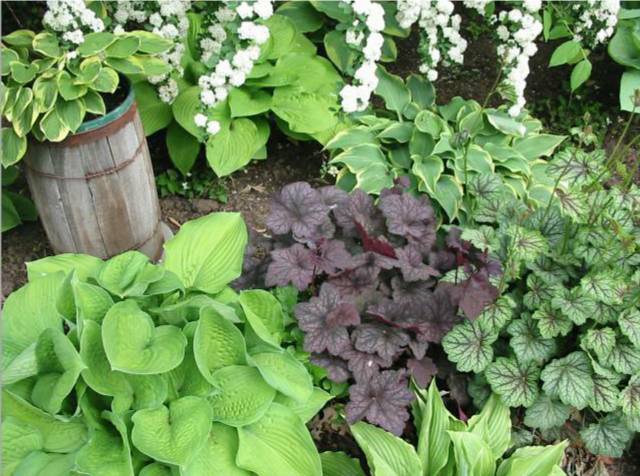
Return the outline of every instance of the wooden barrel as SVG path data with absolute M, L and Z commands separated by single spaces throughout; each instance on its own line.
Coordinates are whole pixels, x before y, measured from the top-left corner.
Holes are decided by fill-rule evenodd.
M 52 248 L 57 253 L 84 253 L 103 258 L 107 258 L 128 250 L 138 250 L 154 260 L 160 259 L 165 235 L 168 229 L 161 221 L 159 204 L 147 142 L 131 89 L 126 101 L 103 117 L 85 122 L 77 132 L 58 143 L 30 141 L 25 160 L 25 171 L 30 190 Z

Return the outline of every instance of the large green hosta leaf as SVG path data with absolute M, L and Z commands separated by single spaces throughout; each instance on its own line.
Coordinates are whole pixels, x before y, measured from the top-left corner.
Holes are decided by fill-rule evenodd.
M 180 476 L 201 476 L 207 474 L 211 471 L 212 465 L 215 465 L 215 471 L 222 476 L 251 476 L 252 473 L 239 467 L 236 463 L 236 456 L 238 449 L 238 436 L 235 429 L 226 425 L 219 423 L 213 423 L 206 442 L 188 464 L 183 469 Z
M 21 422 L 11 417 L 7 417 L 2 424 L 2 435 L 3 439 L 2 452 L 3 474 L 11 475 L 15 469 L 20 463 L 29 453 L 42 449 L 43 445 L 43 439 L 41 434 L 32 427 Z
M 254 333 L 263 341 L 275 347 L 279 347 L 280 342 L 284 328 L 284 317 L 282 312 L 282 308 L 278 300 L 271 294 L 263 290 L 250 290 L 241 292 L 239 302 L 245 314 L 246 319 Z
M 469 431 L 481 437 L 484 441 L 491 449 L 495 460 L 500 459 L 509 447 L 511 443 L 511 429 L 510 410 L 508 406 L 504 405 L 498 395 L 492 394 L 489 399 L 484 405 L 480 413 L 471 417 L 468 423 L 468 427 Z
M 139 308 L 135 301 L 127 300 L 115 304 L 105 316 L 102 327 L 102 338 L 105 351 L 112 368 L 126 373 L 146 375 L 166 372 L 178 366 L 183 360 L 187 343 L 186 338 L 178 327 L 166 325 L 155 327 L 154 323 L 150 316 Z
M 141 296 L 150 284 L 161 279 L 164 273 L 163 268 L 151 264 L 147 256 L 137 251 L 129 251 L 109 259 L 100 270 L 97 280 L 100 285 L 111 293 L 122 298 L 129 296 Z
M 236 461 L 239 466 L 255 473 L 259 476 L 285 475 L 290 476 L 322 476 L 321 461 L 312 439 L 307 429 L 301 420 L 288 407 L 273 403 L 262 419 L 252 424 L 238 429 L 239 445 Z
M 275 390 L 264 381 L 257 369 L 246 366 L 228 366 L 213 373 L 211 381 L 217 392 L 208 398 L 213 412 L 212 417 L 214 421 L 218 421 L 231 426 L 240 427 L 254 423 L 263 416 L 271 404 L 275 396 Z
M 207 443 L 212 424 L 212 415 L 211 408 L 205 399 L 189 396 L 172 401 L 168 408 L 164 405 L 151 409 L 138 410 L 132 417 L 133 427 L 131 434 L 131 440 L 137 449 L 158 461 L 181 466 L 186 465 L 195 458 L 202 447 Z
M 219 292 L 230 282 L 241 275 L 244 250 L 247 242 L 247 233 L 245 225 L 239 213 L 215 213 L 189 222 L 184 224 L 176 236 L 165 244 L 165 267 L 176 274 L 186 287 L 213 294 Z
M 223 125 L 220 131 L 216 134 L 208 139 L 206 146 L 206 154 L 207 160 L 215 173 L 220 177 L 226 176 L 248 164 L 255 154 L 257 150 L 264 145 L 264 141 L 255 122 L 247 118 L 239 118 L 233 120 L 227 125 Z
M 464 474 L 484 476 L 492 476 L 495 472 L 495 460 L 490 446 L 479 436 L 470 432 L 449 431 L 449 436 L 451 439 L 453 446 L 457 470 L 457 474 Z
M 305 423 L 311 420 L 325 405 L 325 404 L 334 397 L 325 391 L 317 387 L 314 387 L 312 394 L 307 400 L 302 402 L 286 396 L 280 393 L 276 395 L 274 402 L 284 405 L 291 409 Z
M 322 465 L 322 472 L 323 476 L 364 476 L 364 473 L 357 459 L 348 456 L 342 452 L 327 451 L 320 454 Z
M 265 352 L 252 355 L 250 361 L 251 364 L 256 366 L 265 381 L 279 392 L 300 402 L 305 402 L 311 397 L 313 390 L 313 384 L 311 376 L 306 369 L 305 366 L 289 353 L 285 351 L 279 352 Z
M 583 352 L 577 351 L 570 354 L 563 358 L 554 360 L 545 367 L 540 375 L 543 382 L 543 389 L 548 395 L 560 399 L 563 403 L 574 406 L 579 409 L 585 408 L 588 404 L 593 393 L 593 389 L 592 368 L 588 358 Z
M 368 464 L 374 475 L 387 476 L 414 476 L 422 474 L 422 464 L 413 447 L 405 441 L 382 429 L 363 422 L 359 422 L 351 426 L 351 430 L 356 440 L 366 455 Z
M 364 143 L 349 148 L 332 159 L 329 163 L 340 163 L 345 165 L 351 173 L 355 175 L 358 188 L 370 194 L 379 194 L 381 190 L 391 187 L 393 183 L 393 177 L 386 159 L 379 146 L 372 144 Z
M 44 276 L 59 272 L 63 272 L 65 274 L 69 274 L 72 270 L 80 281 L 86 281 L 90 278 L 96 278 L 104 263 L 101 259 L 92 256 L 80 254 L 65 253 L 53 256 L 50 256 L 37 260 L 26 263 L 28 278 L 31 281 Z
M 286 86 L 275 89 L 272 101 L 271 108 L 276 115 L 286 122 L 294 132 L 309 134 L 317 133 L 334 127 L 338 121 L 338 117 L 334 109 L 337 108 L 335 99 L 331 98 L 326 92 L 311 92 L 296 86 Z
M 565 474 L 559 468 L 565 449 L 568 445 L 568 441 L 564 441 L 552 446 L 533 446 L 520 448 L 515 451 L 512 456 L 502 462 L 499 467 L 496 476 L 527 476 L 558 475 Z

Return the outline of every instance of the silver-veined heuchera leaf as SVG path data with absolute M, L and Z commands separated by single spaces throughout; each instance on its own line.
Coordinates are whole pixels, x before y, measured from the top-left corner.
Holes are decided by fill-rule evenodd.
M 252 424 L 238 428 L 239 444 L 236 461 L 240 467 L 264 475 L 321 476 L 322 472 L 321 461 L 312 439 L 303 422 L 288 408 L 274 402 L 263 417 L 258 421 Z
M 551 361 L 543 370 L 540 377 L 543 381 L 543 390 L 549 395 L 553 397 L 558 398 L 564 403 L 575 407 L 579 409 L 585 408 L 588 404 L 593 394 L 593 390 L 594 386 L 592 376 L 593 372 L 589 359 L 585 353 L 580 351 L 569 353 L 566 357 Z
M 464 372 L 472 371 L 477 372 L 482 372 L 493 359 L 493 350 L 492 345 L 498 338 L 498 333 L 489 329 L 479 321 L 465 321 L 464 323 L 456 325 L 442 340 L 442 344 L 450 360 L 456 363 L 457 369 Z
M 208 398 L 212 411 L 212 419 L 231 426 L 239 427 L 251 424 L 262 418 L 274 399 L 276 392 L 262 377 L 257 369 L 246 366 L 229 366 L 213 372 L 212 383 L 218 391 Z
M 571 411 L 571 407 L 560 402 L 543 393 L 531 406 L 527 408 L 524 421 L 527 426 L 534 428 L 538 428 L 542 430 L 548 430 L 553 428 L 562 426 L 569 417 Z
M 212 411 L 206 400 L 198 397 L 188 396 L 169 402 L 169 408 L 163 405 L 153 408 L 138 410 L 131 418 L 133 425 L 131 436 L 132 442 L 138 450 L 158 461 L 182 466 L 189 462 L 206 442 L 212 425 Z
M 487 305 L 478 318 L 487 328 L 497 332 L 500 330 L 512 319 L 516 304 L 513 298 L 508 295 L 503 295 L 494 302 Z
M 606 272 L 595 273 L 591 273 L 581 279 L 580 285 L 583 292 L 588 296 L 603 303 L 611 305 L 620 304 L 620 298 L 617 292 L 619 281 L 612 273 L 605 271 Z
M 246 227 L 240 213 L 224 213 L 211 214 L 186 223 L 181 228 L 177 235 L 164 245 L 165 252 L 164 267 L 177 275 L 186 287 L 209 293 L 217 293 L 241 274 L 244 251 L 248 239 Z
M 613 457 L 620 457 L 633 434 L 625 425 L 619 416 L 613 414 L 609 414 L 596 423 L 590 425 L 581 431 L 580 435 L 584 441 L 588 450 L 594 454 Z
M 542 363 L 554 356 L 557 350 L 557 344 L 555 339 L 546 339 L 542 337 L 536 321 L 525 315 L 520 319 L 514 320 L 507 326 L 507 332 L 512 336 L 509 342 L 518 360 L 523 363 L 532 362 Z
M 620 380 L 620 376 L 610 371 L 606 371 L 608 372 L 594 373 L 593 377 L 594 387 L 593 395 L 589 403 L 589 407 L 595 411 L 606 412 L 612 412 L 618 408 L 620 396 L 620 392 L 618 388 L 618 384 Z
M 113 370 L 118 370 L 126 373 L 147 375 L 166 372 L 178 366 L 183 361 L 187 340 L 180 328 L 167 325 L 155 327 L 154 323 L 150 316 L 139 308 L 135 301 L 127 300 L 115 304 L 105 316 L 102 327 L 102 338 L 105 351 Z
M 623 334 L 627 336 L 631 343 L 638 348 L 640 348 L 640 310 L 633 308 L 625 311 L 619 317 L 618 323 Z
M 584 336 L 582 340 L 582 345 L 587 349 L 593 351 L 601 362 L 606 361 L 616 343 L 616 333 L 611 327 L 599 328 L 589 329 Z
M 625 387 L 620 395 L 620 404 L 624 414 L 633 417 L 640 417 L 640 373 L 631 377 L 628 383 L 627 387 Z
M 540 374 L 540 370 L 536 363 L 532 362 L 526 363 L 521 363 L 514 359 L 504 358 L 498 358 L 485 370 L 485 376 L 493 391 L 499 395 L 504 403 L 511 407 L 523 406 L 527 407 L 533 404 L 539 395 L 538 381 Z
M 624 338 L 619 338 L 606 360 L 603 364 L 612 366 L 618 372 L 630 375 L 640 371 L 640 349 L 634 346 Z
M 585 323 L 587 319 L 595 314 L 595 301 L 584 293 L 579 287 L 569 290 L 565 290 L 552 298 L 551 305 L 556 309 L 560 311 L 564 314 L 576 325 L 581 325 Z
M 532 318 L 537 321 L 538 327 L 543 338 L 551 338 L 561 336 L 565 336 L 570 332 L 573 327 L 573 322 L 559 310 L 553 308 L 549 302 L 545 302 L 532 314 Z

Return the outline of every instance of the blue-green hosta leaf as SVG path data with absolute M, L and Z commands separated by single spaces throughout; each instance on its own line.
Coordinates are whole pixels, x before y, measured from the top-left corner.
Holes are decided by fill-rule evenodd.
M 524 296 L 523 301 L 525 306 L 531 310 L 534 311 L 540 307 L 543 302 L 549 302 L 556 296 L 562 292 L 562 290 L 557 284 L 548 282 L 535 274 L 530 274 L 527 278 L 527 283 L 528 291 Z
M 228 476 L 251 476 L 252 473 L 241 468 L 236 463 L 236 456 L 238 449 L 238 436 L 235 429 L 226 425 L 219 423 L 213 423 L 206 442 L 195 455 L 189 463 L 185 466 L 181 472 L 181 476 L 199 476 L 207 474 L 211 471 L 213 463 L 215 466 L 215 470 L 218 474 Z
M 592 398 L 589 403 L 589 407 L 595 411 L 604 412 L 611 412 L 618 409 L 620 392 L 617 386 L 620 378 L 611 373 L 608 375 L 601 375 L 596 372 L 593 377 L 594 387 Z
M 379 81 L 375 91 L 375 94 L 383 98 L 387 109 L 395 111 L 400 115 L 409 102 L 411 98 L 409 89 L 405 85 L 401 77 L 388 73 L 382 66 L 378 66 L 376 74 Z
M 558 467 L 562 461 L 565 448 L 569 445 L 566 440 L 552 446 L 530 446 L 517 449 L 510 457 L 502 462 L 499 467 L 496 476 L 540 476 L 544 475 L 553 476 L 557 476 L 566 474 Z
M 536 321 L 524 315 L 521 319 L 514 320 L 507 328 L 507 332 L 512 336 L 509 343 L 519 361 L 525 363 L 532 362 L 543 363 L 555 355 L 557 351 L 557 343 L 555 339 L 546 339 L 542 337 Z
M 591 273 L 581 279 L 580 284 L 581 288 L 586 295 L 597 301 L 610 305 L 620 304 L 620 299 L 617 290 L 619 282 L 612 273 L 605 271 L 606 272 L 595 273 Z
M 197 454 L 202 446 L 206 444 L 212 424 L 212 411 L 206 400 L 198 397 L 189 396 L 172 401 L 168 408 L 164 405 L 154 408 L 140 410 L 133 414 L 131 418 L 133 425 L 130 439 L 138 450 L 156 460 L 161 462 L 183 466 L 190 462 Z
M 640 417 L 640 374 L 636 374 L 630 378 L 629 382 L 620 395 L 620 405 L 624 414 L 633 417 Z
M 322 465 L 322 472 L 323 476 L 365 476 L 358 460 L 349 456 L 342 452 L 328 451 L 320 454 Z
M 480 436 L 491 449 L 495 460 L 499 460 L 509 447 L 511 440 L 511 431 L 510 408 L 503 404 L 498 394 L 492 394 L 483 407 L 480 413 L 471 417 L 468 423 L 468 428 L 471 432 Z
M 451 441 L 448 434 L 449 430 L 462 430 L 465 426 L 453 416 L 445 407 L 436 385 L 435 379 L 433 379 L 427 391 L 418 390 L 418 398 L 414 412 L 414 417 L 418 431 L 418 444 L 416 449 L 419 458 L 422 462 L 424 475 L 438 474 L 452 459 L 450 453 Z
M 129 296 L 141 296 L 147 288 L 149 284 L 162 278 L 163 273 L 163 269 L 149 263 L 149 258 L 145 255 L 137 251 L 129 251 L 109 259 L 103 266 L 98 275 L 97 280 L 100 285 L 111 293 L 122 298 Z
M 45 451 L 61 453 L 73 452 L 83 445 L 87 440 L 87 429 L 81 417 L 73 417 L 67 420 L 58 419 L 33 406 L 18 396 L 4 389 L 2 396 L 2 409 L 3 419 L 10 417 L 26 428 L 32 428 L 42 436 L 42 446 Z
M 10 364 L 15 357 L 32 344 L 36 342 L 42 331 L 48 328 L 53 328 L 62 331 L 62 318 L 56 310 L 56 302 L 59 288 L 63 281 L 63 273 L 53 273 L 30 282 L 10 295 L 5 301 L 2 318 L 3 324 L 3 368 Z
M 442 340 L 442 344 L 448 356 L 449 360 L 456 363 L 457 369 L 461 371 L 468 371 L 479 372 L 483 371 L 493 358 L 493 350 L 492 345 L 497 339 L 498 333 L 489 329 L 479 321 L 465 321 L 464 323 L 456 325 Z
M 2 452 L 3 474 L 11 475 L 15 469 L 26 456 L 33 451 L 41 450 L 43 446 L 43 439 L 41 434 L 36 429 L 17 420 L 12 417 L 7 417 L 2 424 L 2 431 L 3 443 Z
M 413 476 L 422 474 L 422 464 L 413 447 L 407 442 L 380 428 L 363 422 L 359 422 L 351 426 L 351 430 L 357 442 L 365 454 L 369 466 L 373 474 L 378 475 L 401 476 Z
M 538 383 L 540 375 L 540 368 L 533 362 L 525 363 L 521 363 L 514 359 L 500 357 L 485 370 L 485 376 L 493 391 L 499 395 L 504 403 L 511 407 L 523 406 L 527 407 L 533 404 L 538 397 L 539 392 Z
M 581 342 L 585 349 L 593 351 L 601 362 L 606 361 L 616 343 L 616 333 L 611 327 L 604 327 L 602 328 L 597 328 L 589 329 L 583 337 Z
M 211 382 L 218 392 L 208 398 L 211 407 L 213 420 L 235 427 L 240 427 L 254 423 L 263 417 L 275 397 L 275 391 L 261 376 L 257 369 L 246 366 L 228 366 L 213 373 Z
M 212 373 L 217 370 L 232 365 L 242 365 L 246 363 L 245 355 L 246 349 L 244 338 L 238 328 L 226 319 L 212 307 L 206 307 L 200 310 L 200 316 L 195 333 L 193 344 L 195 360 L 201 373 L 209 382 L 213 383 Z
M 305 402 L 311 397 L 313 390 L 313 382 L 311 376 L 303 364 L 296 359 L 293 355 L 285 351 L 279 352 L 265 352 L 252 355 L 249 362 L 256 367 L 266 382 L 279 392 L 300 402 Z
M 76 460 L 77 469 L 80 473 L 98 476 L 134 476 L 131 452 L 127 431 L 127 426 L 121 418 L 109 412 L 103 413 L 113 426 L 105 425 L 101 428 L 93 429 L 89 442 L 78 453 Z
M 282 308 L 278 300 L 269 292 L 262 290 L 250 290 L 241 292 L 239 302 L 245 314 L 246 319 L 251 328 L 260 339 L 265 342 L 279 348 L 280 343 L 284 329 L 284 317 L 282 312 Z
M 263 417 L 255 423 L 238 428 L 239 444 L 236 460 L 238 466 L 253 472 L 260 476 L 282 475 L 299 476 L 322 476 L 322 470 L 320 458 L 308 430 L 298 416 L 285 406 L 273 403 Z
M 29 282 L 40 277 L 61 271 L 68 275 L 73 270 L 80 281 L 86 281 L 90 278 L 96 278 L 104 263 L 101 259 L 92 256 L 80 254 L 65 253 L 60 255 L 50 256 L 37 260 L 26 263 Z
M 552 397 L 560 399 L 563 403 L 574 406 L 579 409 L 585 408 L 588 404 L 593 394 L 594 386 L 592 377 L 593 373 L 590 361 L 585 353 L 580 351 L 569 353 L 566 357 L 551 361 L 543 370 L 541 374 L 541 378 L 544 382 L 542 387 L 545 392 Z
M 59 413 L 65 398 L 71 393 L 82 370 L 86 367 L 72 343 L 61 331 L 53 328 L 43 330 L 36 343 L 23 351 L 3 372 L 3 384 L 13 383 L 28 377 L 35 376 L 35 384 L 31 393 L 31 400 L 35 405 L 52 414 Z
M 147 375 L 166 372 L 178 366 L 183 360 L 187 343 L 187 339 L 179 328 L 167 325 L 155 327 L 153 321 L 150 316 L 139 308 L 135 301 L 127 300 L 115 304 L 105 316 L 101 330 L 103 343 L 106 354 L 113 370 L 118 370 L 126 373 Z
M 501 330 L 513 317 L 516 306 L 516 304 L 512 297 L 508 295 L 503 295 L 494 302 L 485 307 L 483 311 L 478 318 L 478 320 L 485 324 L 487 328 L 497 332 Z
M 532 314 L 532 318 L 536 321 L 542 337 L 546 339 L 561 336 L 565 336 L 573 329 L 573 323 L 571 320 L 558 310 L 552 307 L 550 302 L 547 301 L 542 303 L 540 307 Z
M 624 339 L 618 339 L 610 354 L 604 363 L 612 366 L 618 372 L 630 375 L 640 371 L 640 350 Z
M 448 433 L 453 445 L 457 474 L 492 475 L 495 473 L 495 458 L 491 448 L 480 436 L 471 432 L 455 431 L 449 431 Z
M 279 393 L 275 397 L 274 402 L 284 405 L 291 409 L 305 423 L 311 420 L 325 405 L 333 396 L 320 388 L 314 387 L 311 395 L 305 402 L 300 402 L 294 399 Z
M 633 434 L 625 425 L 621 418 L 615 414 L 609 414 L 596 423 L 590 425 L 581 431 L 580 434 L 588 450 L 594 454 L 615 457 L 621 457 L 626 445 Z
M 544 430 L 548 430 L 553 428 L 562 426 L 569 417 L 571 411 L 571 407 L 560 402 L 543 393 L 531 406 L 526 409 L 525 417 L 524 421 L 527 426 Z
M 165 267 L 176 274 L 187 288 L 195 289 L 208 293 L 214 294 L 220 291 L 230 282 L 237 278 L 241 273 L 244 250 L 247 242 L 247 234 L 246 227 L 239 213 L 216 213 L 196 219 L 184 224 L 178 234 L 164 245 L 165 249 Z
M 619 318 L 618 323 L 622 332 L 629 340 L 632 344 L 638 348 L 640 348 L 640 311 L 636 308 L 632 308 L 624 311 Z
M 553 297 L 550 304 L 556 309 L 560 311 L 564 314 L 576 325 L 581 325 L 585 323 L 588 317 L 592 317 L 595 312 L 595 301 L 590 297 L 585 295 L 578 286 L 570 290 L 564 290 Z

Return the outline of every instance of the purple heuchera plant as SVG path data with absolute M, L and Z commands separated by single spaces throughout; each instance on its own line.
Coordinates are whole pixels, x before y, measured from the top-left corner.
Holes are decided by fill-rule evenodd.
M 304 348 L 311 353 L 311 362 L 324 368 L 335 382 L 353 381 L 345 414 L 350 422 L 365 419 L 396 434 L 401 434 L 409 415 L 407 408 L 413 397 L 408 385 L 409 376 L 421 387 L 427 385 L 437 369 L 426 353 L 430 343 L 438 343 L 458 319 L 459 310 L 472 319 L 477 317 L 485 306 L 497 298 L 497 290 L 490 282 L 490 277 L 500 273 L 500 265 L 460 237 L 460 231 L 452 228 L 442 243 L 438 244 L 434 211 L 425 197 L 415 197 L 398 185 L 382 192 L 378 201 L 360 190 L 348 194 L 333 186 L 314 189 L 305 181 L 286 185 L 275 198 L 266 224 L 274 240 L 259 243 L 264 259 L 256 258 L 255 249 L 249 246 L 245 274 L 255 280 L 258 276 L 253 270 L 266 270 L 265 283 L 267 287 L 293 285 L 301 291 L 309 291 L 313 297 L 295 307 L 299 328 L 305 332 Z M 441 279 L 448 273 L 460 279 Z

